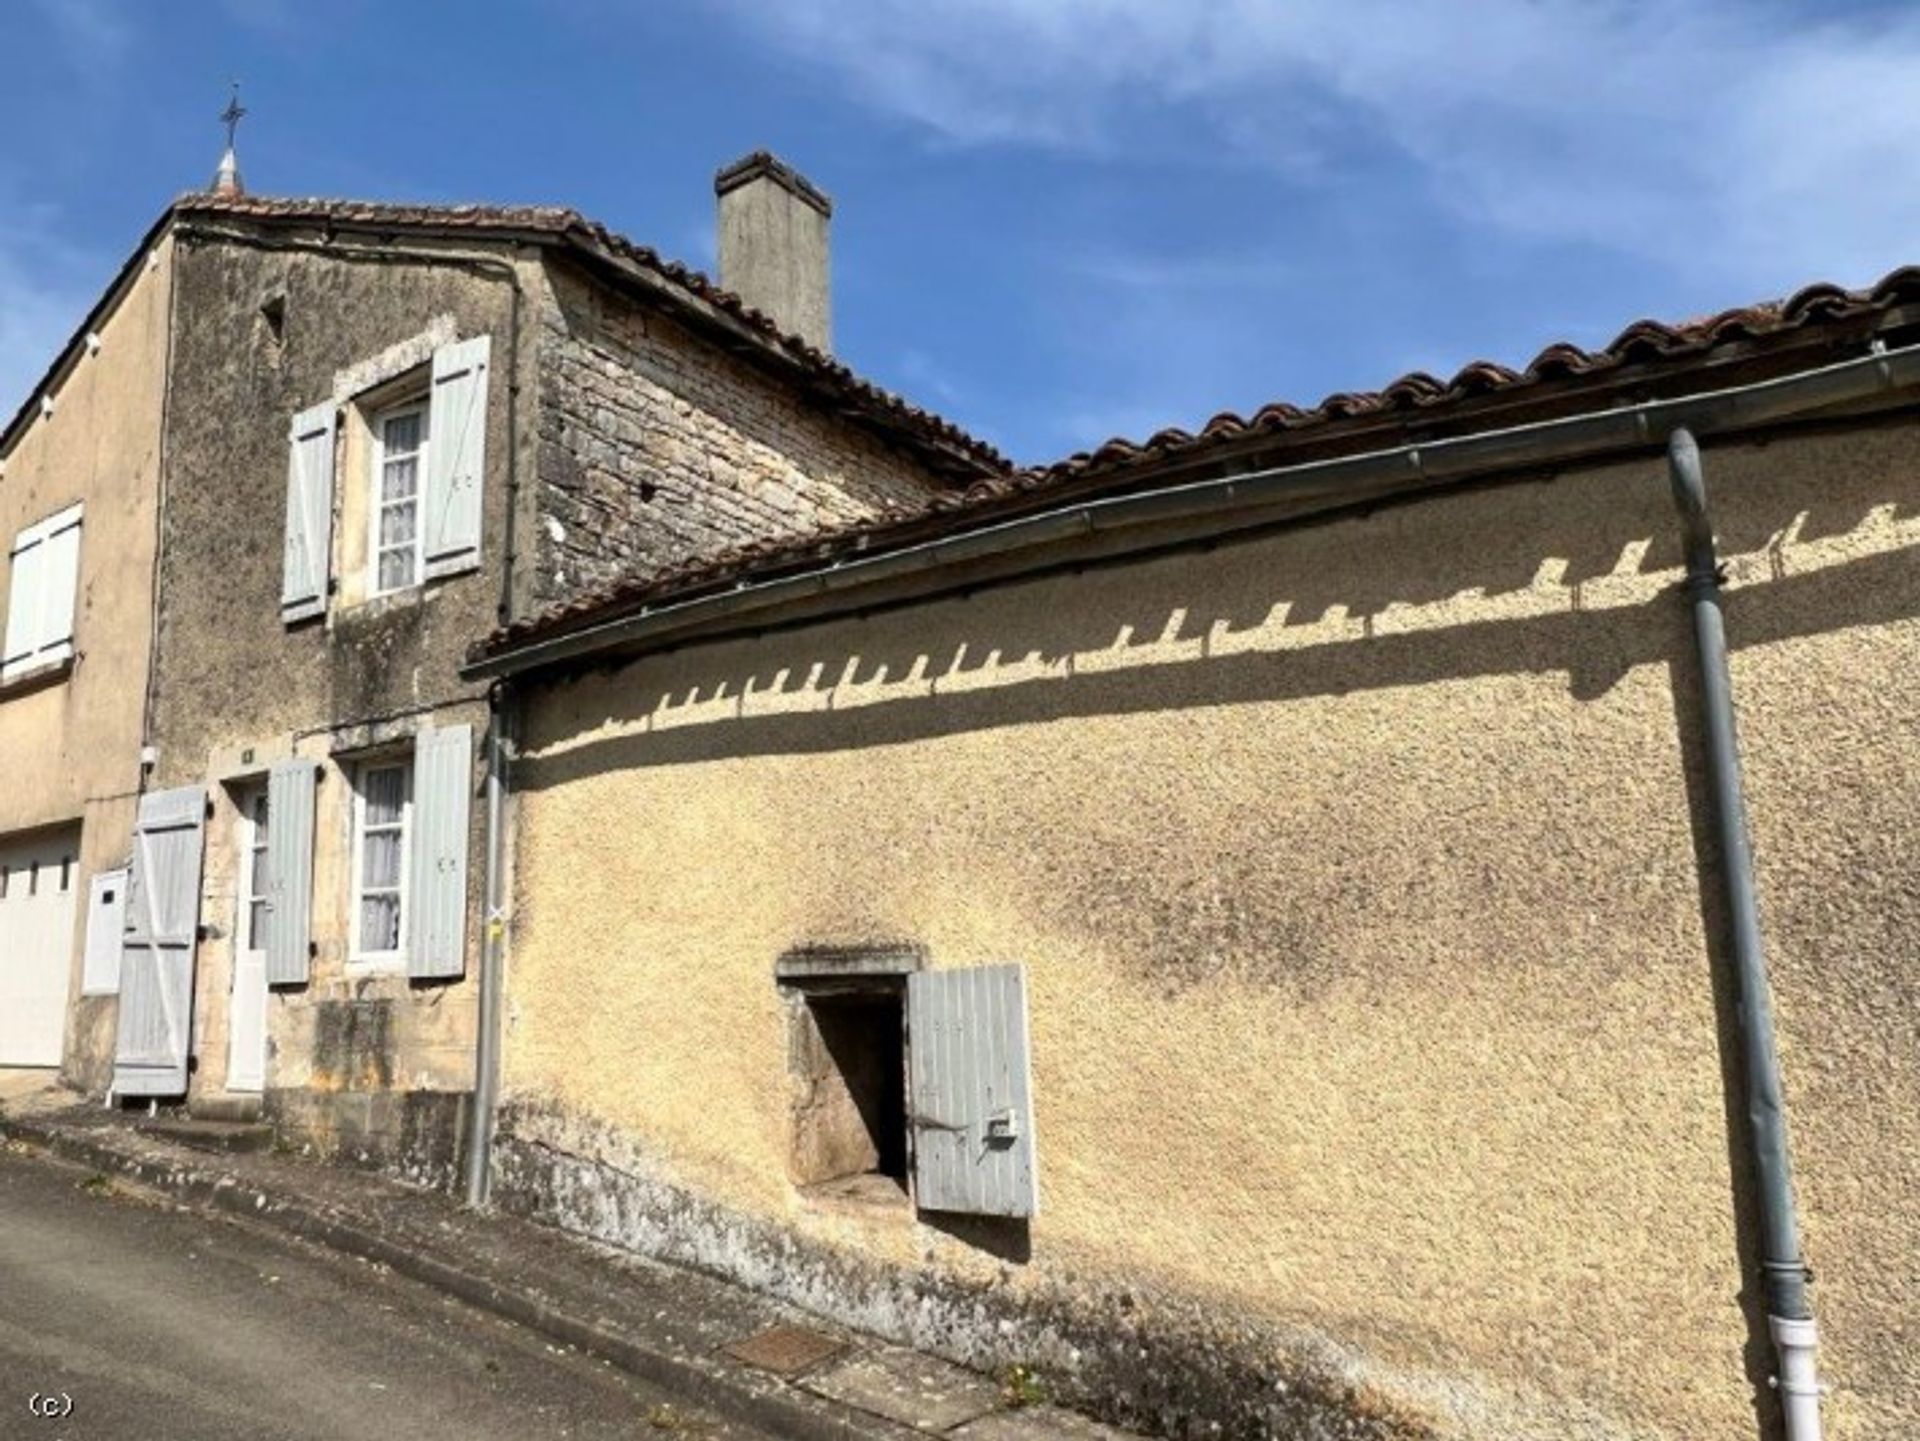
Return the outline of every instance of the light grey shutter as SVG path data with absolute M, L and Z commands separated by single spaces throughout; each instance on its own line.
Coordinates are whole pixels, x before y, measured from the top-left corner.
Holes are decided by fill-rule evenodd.
M 411 870 L 408 903 L 411 913 L 407 974 L 415 978 L 457 978 L 464 973 L 467 859 L 472 771 L 472 727 L 462 725 L 420 732 L 416 741 L 411 846 Z
M 265 953 L 266 980 L 269 985 L 304 984 L 309 980 L 313 858 L 318 762 L 296 757 L 274 765 L 269 772 L 267 844 L 267 917 Z
M 295 415 L 290 431 L 288 489 L 282 603 L 283 622 L 291 623 L 325 613 L 330 571 L 334 468 L 335 406 L 328 402 Z
M 129 872 L 122 868 L 95 874 L 90 881 L 82 983 L 82 995 L 116 994 L 120 988 L 121 959 L 127 911 Z
M 439 348 L 433 356 L 425 498 L 425 575 L 436 578 L 478 566 L 479 561 L 487 420 L 490 337 L 480 336 Z
M 20 532 L 11 551 L 8 607 L 3 656 L 0 660 L 0 675 L 11 675 L 31 667 L 38 640 L 40 605 L 39 573 L 41 560 L 45 552 L 43 528 L 36 525 Z
M 119 1095 L 177 1096 L 186 1093 L 194 958 L 199 912 L 205 792 L 193 786 L 145 795 L 141 798 L 135 828 L 115 1057 L 114 1090 Z
M 1032 1117 L 1025 966 L 1010 964 L 967 969 L 917 972 L 908 976 L 908 1039 L 916 1203 L 921 1209 L 1012 1217 L 1037 1214 L 1037 1179 Z
M 83 506 L 74 505 L 44 523 L 41 556 L 34 584 L 39 594 L 38 624 L 32 665 L 46 665 L 65 660 L 73 654 L 74 615 L 78 588 L 80 546 Z

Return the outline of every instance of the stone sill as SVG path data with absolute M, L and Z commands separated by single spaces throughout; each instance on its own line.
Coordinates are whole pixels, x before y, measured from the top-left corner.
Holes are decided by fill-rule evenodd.
M 895 1216 L 909 1220 L 913 1214 L 911 1198 L 904 1180 L 875 1172 L 864 1172 L 798 1185 L 796 1190 L 810 1208 L 850 1218 Z
M 68 656 L 60 660 L 39 665 L 19 673 L 0 682 L 0 701 L 10 700 L 65 681 L 71 674 L 75 665 L 75 657 Z

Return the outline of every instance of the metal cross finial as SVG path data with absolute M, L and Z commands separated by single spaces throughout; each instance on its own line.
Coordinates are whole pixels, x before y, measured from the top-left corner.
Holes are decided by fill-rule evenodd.
M 225 124 L 227 132 L 227 144 L 211 186 L 212 194 L 230 197 L 245 194 L 235 153 L 235 135 L 239 121 L 248 112 L 239 102 L 239 83 L 236 79 L 232 84 L 232 91 L 228 105 L 219 118 Z
M 227 127 L 227 147 L 233 149 L 238 122 L 249 112 L 239 103 L 239 81 L 231 81 L 232 91 L 229 103 L 219 118 Z

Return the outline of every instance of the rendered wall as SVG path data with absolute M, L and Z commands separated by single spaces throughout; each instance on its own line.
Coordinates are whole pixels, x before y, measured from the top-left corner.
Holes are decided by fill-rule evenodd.
M 477 794 L 486 720 L 484 690 L 457 677 L 464 651 L 496 623 L 508 518 L 508 391 L 514 375 L 531 376 L 534 336 L 523 327 L 521 356 L 512 350 L 510 286 L 498 267 L 478 270 L 455 256 L 354 254 L 351 240 L 334 239 L 327 254 L 284 243 L 315 238 L 274 232 L 260 245 L 205 238 L 182 250 L 179 305 L 190 317 L 176 348 L 155 697 L 156 785 L 206 784 L 216 807 L 207 831 L 202 940 L 197 957 L 192 1098 L 199 1103 L 225 1090 L 236 895 L 235 795 L 289 753 L 325 758 L 315 844 L 311 982 L 269 992 L 266 1105 L 297 1142 L 437 1181 L 451 1177 L 458 1114 L 471 1081 L 485 838 L 476 824 L 469 849 L 468 968 L 461 980 L 424 985 L 350 968 L 350 769 L 356 755 L 404 743 L 424 724 L 472 723 Z M 414 378 L 421 390 L 434 344 L 482 333 L 493 337 L 480 569 L 372 600 L 364 583 L 368 451 L 360 407 Z M 333 536 L 336 590 L 326 618 L 289 627 L 280 618 L 290 417 L 331 397 L 346 413 L 338 449 Z M 284 305 L 281 335 L 273 335 L 261 306 L 275 297 Z M 521 473 L 530 468 L 531 440 L 523 406 Z M 538 263 L 515 262 L 521 285 L 534 287 Z
M 92 874 L 126 860 L 140 772 L 139 758 L 150 645 L 156 503 L 161 463 L 160 441 L 174 248 L 163 238 L 140 265 L 124 297 L 98 325 L 99 348 L 83 357 L 52 393 L 53 411 L 31 422 L 6 457 L 0 481 L 0 552 L 10 548 L 16 532 L 78 501 L 85 505 L 74 621 L 75 664 L 67 679 L 29 692 L 0 695 L 0 756 L 8 759 L 0 789 L 0 836 L 78 820 L 81 825 L 74 946 L 63 1075 L 75 1084 L 96 1087 L 106 1084 L 116 1012 L 112 997 L 80 998 L 87 885 Z M 0 628 L 5 624 L 7 568 L 0 553 Z
M 519 824 L 500 1191 L 514 1205 L 605 1237 L 744 1277 L 820 1310 L 981 1363 L 1036 1365 L 1058 1391 L 1123 1419 L 1251 1437 L 1297 1425 L 1477 1437 L 1756 1436 L 1778 1424 L 1769 1395 L 1730 986 L 1711 874 L 1693 657 L 1663 463 L 1653 458 L 1444 498 L 1249 542 L 647 659 L 535 691 L 517 783 Z M 1727 610 L 1804 1223 L 1838 1441 L 1908 1436 L 1918 1423 L 1920 1048 L 1915 1042 L 1920 696 L 1920 443 L 1906 422 L 1706 453 L 1732 584 Z M 939 965 L 1027 962 L 1043 1212 L 1028 1231 L 917 1223 L 901 1210 L 824 1207 L 789 1184 L 786 1033 L 772 966 L 796 944 L 917 940 Z

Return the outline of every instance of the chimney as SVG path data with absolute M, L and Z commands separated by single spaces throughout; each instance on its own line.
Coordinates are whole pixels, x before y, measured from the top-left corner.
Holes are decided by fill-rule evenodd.
M 828 229 L 833 206 L 827 196 L 794 170 L 765 151 L 757 151 L 717 172 L 714 182 L 718 209 L 719 284 L 768 316 L 783 330 L 794 334 L 823 351 L 831 351 Z

